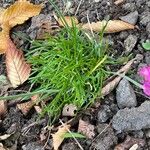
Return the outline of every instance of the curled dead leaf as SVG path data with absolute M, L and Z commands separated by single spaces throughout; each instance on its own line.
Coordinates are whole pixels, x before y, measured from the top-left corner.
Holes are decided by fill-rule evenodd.
M 60 26 L 65 27 L 66 25 L 66 23 L 69 27 L 73 27 L 73 25 L 77 25 L 79 23 L 76 17 L 70 16 L 64 16 L 64 18 L 59 18 L 55 17 L 55 18 Z
M 17 104 L 18 109 L 22 111 L 21 112 L 25 115 L 29 114 L 28 113 L 34 105 L 35 103 L 32 101 L 27 101 L 29 102 L 25 102 L 23 103 Z
M 42 6 L 40 5 L 35 5 L 31 3 L 30 2 L 25 0 L 21 0 L 20 2 L 20 0 L 16 2 L 8 8 L 2 11 L 4 12 L 1 12 L 0 19 L 0 24 L 4 24 L 8 22 L 9 27 L 11 28 L 17 25 L 17 24 L 21 24 L 23 23 L 31 17 L 35 16 L 39 14 L 42 8 Z
M 112 33 L 119 32 L 125 30 L 134 29 L 135 27 L 135 26 L 120 20 L 111 20 L 107 21 L 103 20 L 104 21 L 93 22 L 89 24 L 90 23 L 83 24 L 81 27 L 82 29 L 87 30 L 91 30 L 91 29 L 96 32 L 100 32 L 101 31 L 105 28 L 104 32 L 107 33 Z
M 66 125 L 66 123 L 64 126 L 60 126 L 58 130 L 55 134 L 52 134 L 53 142 L 53 144 L 54 150 L 58 150 L 59 146 L 60 146 L 64 139 L 65 134 L 67 133 L 70 128 L 70 125 Z
M 91 125 L 91 124 L 80 119 L 79 121 L 78 132 L 84 134 L 87 138 L 92 139 L 95 135 L 94 129 L 94 125 Z
M 8 50 L 7 48 L 6 55 L 6 63 L 7 71 L 7 75 L 11 83 L 14 88 L 20 85 L 21 84 L 23 84 L 28 78 L 30 74 L 31 69 L 29 64 L 26 63 L 21 50 L 17 50 L 15 46 L 11 40 L 9 38 Z

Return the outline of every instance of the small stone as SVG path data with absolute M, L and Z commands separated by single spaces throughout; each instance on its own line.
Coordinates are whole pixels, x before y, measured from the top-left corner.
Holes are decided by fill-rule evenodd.
M 121 20 L 129 23 L 135 25 L 137 22 L 139 13 L 138 15 L 138 11 L 133 11 L 135 12 L 132 12 L 128 14 L 125 16 L 121 16 L 120 18 Z
M 146 52 L 145 55 L 145 61 L 147 65 L 150 65 L 150 52 Z
M 119 84 L 116 91 L 116 98 L 118 106 L 118 107 L 122 109 L 122 108 L 129 107 L 129 108 L 131 107 L 135 107 L 137 104 L 136 96 L 135 93 L 128 80 L 124 79 L 122 79 Z
M 149 12 L 145 12 L 141 15 L 140 20 L 140 24 L 144 26 L 146 26 L 150 21 L 150 13 Z
M 114 133 L 113 129 L 111 127 L 110 128 L 108 124 L 100 124 L 97 126 L 97 130 L 99 134 L 95 139 L 92 144 L 90 149 L 103 150 L 109 150 L 113 148 L 111 147 L 114 147 L 117 143 L 117 138 Z
M 29 143 L 25 145 L 22 146 L 22 150 L 44 150 L 43 146 L 36 142 L 33 142 Z
M 125 11 L 130 11 L 131 12 L 136 10 L 136 5 L 133 3 L 126 3 L 122 6 L 123 8 L 123 9 L 127 10 Z
M 80 149 L 76 143 L 70 142 L 69 143 L 65 143 L 62 147 L 62 150 L 80 150 Z
M 114 116 L 112 120 L 112 124 L 113 128 L 119 132 L 126 131 L 133 131 L 137 130 L 146 129 L 150 128 L 150 101 L 145 101 L 145 102 L 141 104 L 142 105 L 136 108 L 130 108 L 132 109 L 126 108 L 118 111 L 116 115 Z
M 112 115 L 112 113 L 108 105 L 102 105 L 102 106 L 98 112 L 98 114 L 97 118 L 99 123 L 103 123 L 107 121 Z
M 128 54 L 132 51 L 136 44 L 138 39 L 137 36 L 133 35 L 129 35 L 125 41 L 124 40 L 125 51 L 126 49 L 125 53 Z
M 150 34 L 150 22 L 149 22 L 146 27 L 146 31 Z

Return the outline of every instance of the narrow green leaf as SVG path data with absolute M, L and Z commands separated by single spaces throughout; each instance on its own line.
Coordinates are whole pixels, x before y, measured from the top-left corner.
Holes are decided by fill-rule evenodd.
M 67 138 L 73 138 L 71 137 L 80 138 L 87 138 L 85 136 L 79 133 L 72 132 L 70 133 L 66 133 L 64 137 Z

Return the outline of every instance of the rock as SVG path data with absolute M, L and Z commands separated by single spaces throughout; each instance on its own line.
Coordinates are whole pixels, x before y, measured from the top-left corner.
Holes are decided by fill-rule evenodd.
M 118 107 L 122 109 L 122 108 L 129 107 L 135 107 L 137 104 L 136 96 L 133 89 L 130 84 L 128 80 L 124 79 L 122 79 L 119 84 L 116 91 L 116 98 L 118 106 Z
M 150 34 L 150 22 L 149 22 L 146 27 L 146 31 Z
M 22 150 L 44 150 L 43 146 L 36 142 L 33 142 L 29 143 L 25 145 L 22 146 Z
M 136 5 L 133 3 L 126 3 L 122 6 L 124 10 L 125 9 L 127 11 L 128 11 L 132 12 L 136 10 Z
M 125 51 L 126 49 L 125 53 L 128 54 L 132 51 L 136 44 L 138 39 L 137 36 L 133 35 L 129 35 L 125 41 L 124 40 Z
M 129 23 L 135 25 L 137 22 L 139 13 L 138 15 L 138 11 L 133 11 L 135 12 L 132 12 L 128 14 L 125 16 L 118 17 L 121 19 L 121 20 Z
M 147 65 L 150 65 L 150 52 L 146 52 L 145 55 L 145 61 Z
M 149 12 L 145 12 L 141 15 L 140 20 L 140 24 L 144 26 L 146 26 L 150 21 L 150 13 Z
M 80 149 L 77 144 L 73 142 L 68 142 L 70 143 L 66 143 L 62 146 L 62 150 L 80 150 Z
M 101 123 L 105 122 L 113 115 L 108 105 L 102 105 L 102 108 L 101 106 L 99 112 L 98 110 L 98 114 L 97 118 L 99 123 Z
M 114 116 L 112 120 L 112 124 L 113 128 L 119 132 L 126 131 L 132 131 L 137 130 L 146 129 L 150 128 L 150 101 L 146 101 L 140 106 L 136 108 L 130 108 L 132 109 L 126 108 L 118 111 L 116 115 Z
M 95 139 L 92 144 L 90 149 L 103 150 L 109 150 L 113 148 L 111 147 L 114 147 L 117 143 L 117 138 L 114 133 L 113 129 L 111 127 L 110 128 L 108 124 L 100 124 L 97 126 L 97 130 L 99 134 Z

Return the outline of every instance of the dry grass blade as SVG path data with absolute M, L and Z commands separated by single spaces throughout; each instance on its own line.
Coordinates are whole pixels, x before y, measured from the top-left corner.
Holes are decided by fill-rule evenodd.
M 6 52 L 6 60 L 7 74 L 10 81 L 13 87 L 15 87 L 19 86 L 19 85 L 24 83 L 28 78 L 30 74 L 31 69 L 29 64 L 26 63 L 21 50 L 17 50 L 15 46 L 11 40 L 9 40 L 9 43 L 8 48 Z
M 7 9 L 6 8 L 2 14 L 1 12 L 0 20 L 0 24 L 4 24 L 8 22 L 9 23 L 9 27 L 11 27 L 11 28 L 17 25 L 17 24 L 21 24 L 23 23 L 31 17 L 38 15 L 40 13 L 42 6 L 40 5 L 35 5 L 29 2 L 29 1 L 21 0 L 23 1 L 18 1 L 16 2 L 11 6 Z
M 135 27 L 135 26 L 120 20 L 109 20 L 108 22 L 104 20 L 105 21 L 92 22 L 90 25 L 89 23 L 83 24 L 81 28 L 87 30 L 91 30 L 91 27 L 93 31 L 98 32 L 102 31 L 106 25 L 105 31 L 103 32 L 108 33 L 112 33 L 119 32 L 125 30 L 134 29 Z
M 66 22 L 68 26 L 71 27 L 74 25 L 77 25 L 79 23 L 76 17 L 65 16 L 64 18 L 58 18 L 58 20 L 56 16 L 55 18 L 60 26 L 65 27 L 66 26 Z
M 102 88 L 101 92 L 101 96 L 105 96 L 109 94 L 118 84 L 122 77 L 120 76 L 115 77 L 113 80 L 111 79 L 115 76 L 112 77 L 107 80 L 111 80 L 113 81 L 110 81 L 107 85 Z M 123 66 L 118 72 L 117 70 L 117 74 L 118 74 L 122 73 L 120 74 L 125 75 L 131 67 L 131 66 L 133 63 L 135 59 L 130 60 L 125 66 Z

